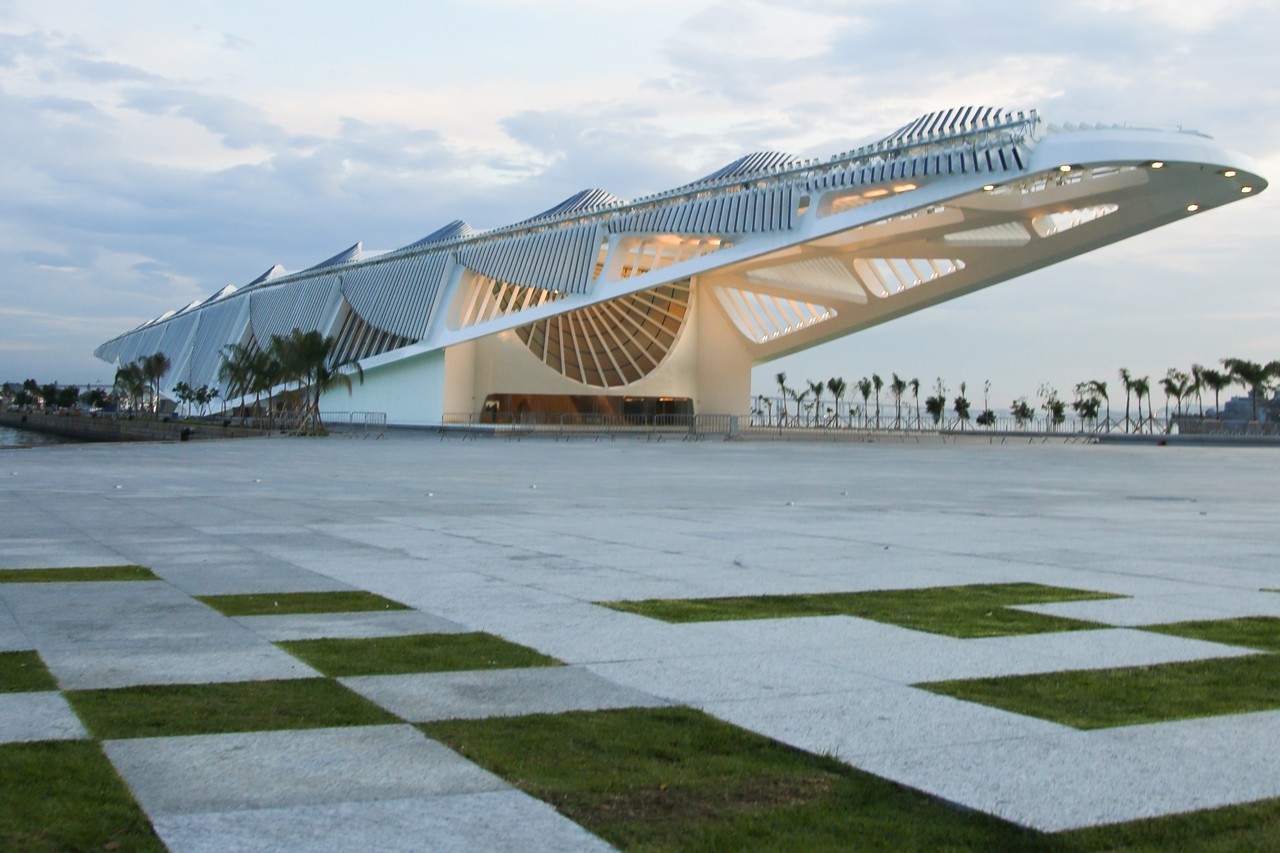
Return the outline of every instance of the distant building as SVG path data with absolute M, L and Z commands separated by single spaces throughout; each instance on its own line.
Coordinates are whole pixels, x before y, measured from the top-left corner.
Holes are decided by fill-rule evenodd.
M 1253 403 L 1249 396 L 1239 396 L 1230 398 L 1222 407 L 1222 413 L 1221 420 L 1230 421 L 1249 421 L 1254 419 Z M 1259 403 L 1258 410 L 1259 420 L 1274 422 L 1280 421 L 1280 390 L 1276 390 L 1269 400 L 1265 399 Z
M 391 423 L 433 424 L 449 414 L 600 411 L 646 415 L 663 412 L 746 413 L 752 366 L 862 330 L 1263 190 L 1267 185 L 1246 159 L 1199 133 L 1093 125 L 1050 125 L 1036 113 L 964 107 L 922 116 L 876 143 L 822 159 L 804 160 L 782 153 L 751 153 L 688 185 L 627 202 L 599 189 L 583 190 L 540 214 L 509 226 L 478 232 L 459 220 L 391 253 L 362 259 L 360 243 L 311 268 L 291 274 L 274 267 L 238 290 L 233 285 L 100 345 L 95 355 L 116 366 L 161 350 L 173 364 L 165 382 L 216 385 L 224 346 L 266 343 L 298 327 L 335 336 L 342 358 L 360 361 L 365 377 L 349 399 L 343 389 L 327 408 L 386 412 Z

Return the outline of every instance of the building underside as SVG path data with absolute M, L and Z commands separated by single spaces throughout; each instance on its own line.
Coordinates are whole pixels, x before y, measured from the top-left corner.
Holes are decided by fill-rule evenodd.
M 628 202 L 600 190 L 585 190 L 529 220 L 480 233 L 458 220 L 404 248 L 362 260 L 360 244 L 302 272 L 284 273 L 278 266 L 241 288 L 231 287 L 106 342 L 94 354 L 117 366 L 160 351 L 172 362 L 164 384 L 222 387 L 218 375 L 226 346 L 267 345 L 273 335 L 315 330 L 336 338 L 340 359 L 360 362 L 365 379 L 324 408 L 386 412 L 391 424 L 437 424 L 446 417 L 585 410 L 656 413 L 746 413 L 752 366 L 873 326 L 1171 222 L 1261 192 L 1267 184 L 1246 159 L 1196 132 L 1047 124 L 1037 113 L 965 107 L 926 115 L 876 143 L 824 159 L 802 160 L 780 153 L 751 154 L 692 184 Z

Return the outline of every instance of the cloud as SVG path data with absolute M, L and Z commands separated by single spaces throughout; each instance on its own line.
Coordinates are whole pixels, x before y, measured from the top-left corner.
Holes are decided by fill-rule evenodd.
M 210 95 L 190 89 L 170 88 L 132 88 L 123 93 L 122 107 L 153 116 L 178 116 L 192 121 L 220 138 L 224 145 L 233 149 L 242 149 L 260 145 L 271 145 L 283 142 L 287 135 L 279 126 L 271 121 L 261 109 L 242 100 L 226 96 Z
M 134 66 L 114 61 L 73 58 L 64 61 L 64 68 L 75 77 L 94 83 L 141 82 L 160 82 L 162 78 Z
M 222 47 L 231 50 L 239 51 L 246 50 L 252 47 L 252 42 L 246 39 L 231 33 L 223 33 Z

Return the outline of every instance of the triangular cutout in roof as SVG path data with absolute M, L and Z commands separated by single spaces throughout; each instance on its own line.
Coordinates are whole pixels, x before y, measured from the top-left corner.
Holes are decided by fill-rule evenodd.
M 303 272 L 311 272 L 322 269 L 359 260 L 362 253 L 362 242 L 358 242 L 334 256 L 302 271 Z
M 1013 112 L 998 107 L 966 106 L 928 113 L 905 125 L 885 138 L 884 142 L 906 142 L 936 136 L 944 136 L 962 133 L 1011 121 L 1016 117 Z
M 556 205 L 523 221 L 528 222 L 569 213 L 584 212 L 625 204 L 624 200 L 604 190 L 596 188 L 587 188 L 567 198 Z
M 687 186 L 691 186 L 736 177 L 744 177 L 791 166 L 802 162 L 800 158 L 784 152 L 756 152 L 739 158 L 719 169 L 692 182 Z
M 270 268 L 252 281 L 248 283 L 245 287 L 250 287 L 265 283 L 283 274 L 285 271 L 283 266 L 279 264 L 275 264 Z
M 453 221 L 422 238 L 409 244 L 406 248 L 419 246 L 461 237 L 468 237 L 476 233 L 475 229 L 466 222 L 459 219 Z

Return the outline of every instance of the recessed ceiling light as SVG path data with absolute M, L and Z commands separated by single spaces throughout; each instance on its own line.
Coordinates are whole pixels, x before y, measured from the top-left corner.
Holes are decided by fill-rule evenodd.
M 981 188 L 986 192 L 992 192 L 995 188 L 995 184 L 986 184 Z
M 1186 210 L 1189 212 L 1195 212 L 1199 210 L 1200 206 L 1196 203 L 1191 203 L 1186 206 Z
M 916 189 L 917 185 L 913 183 L 907 183 L 895 186 L 893 189 L 896 193 L 911 191 Z
M 1237 176 L 1237 171 L 1233 169 L 1227 169 L 1222 173 L 1224 177 L 1231 178 Z
M 1253 191 L 1253 186 L 1241 186 L 1241 192 L 1247 194 Z
M 1058 167 L 1059 171 L 1064 173 L 1072 171 L 1073 167 L 1069 164 L 1063 164 Z
M 1165 165 L 1164 161 L 1153 161 L 1150 165 L 1152 169 L 1162 169 Z

